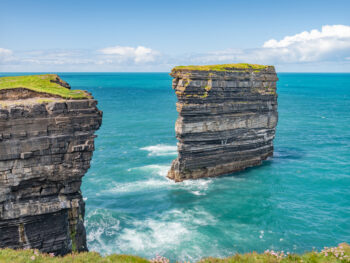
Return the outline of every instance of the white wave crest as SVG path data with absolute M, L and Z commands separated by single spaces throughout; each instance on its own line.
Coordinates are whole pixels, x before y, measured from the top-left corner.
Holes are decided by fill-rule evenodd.
M 210 186 L 213 182 L 214 179 L 210 178 L 211 179 L 204 179 L 190 180 L 186 180 L 180 183 L 179 184 L 180 187 L 191 192 L 192 194 L 197 195 L 205 195 Z
M 167 173 L 170 168 L 170 165 L 160 165 L 154 164 L 156 165 L 149 165 L 138 167 L 128 169 L 129 172 L 137 171 L 141 171 L 146 174 L 147 178 L 146 180 L 142 180 L 129 182 L 112 182 L 111 187 L 104 192 L 111 193 L 125 193 L 130 192 L 149 191 L 156 190 L 160 188 L 166 188 L 176 183 L 166 178 Z
M 139 149 L 143 150 L 148 151 L 148 156 L 164 156 L 177 155 L 177 146 L 168 145 L 162 144 L 156 144 L 158 145 L 149 146 L 141 148 Z
M 169 249 L 173 245 L 177 245 L 189 235 L 190 231 L 180 222 L 161 222 L 157 220 L 151 219 L 147 219 L 146 221 L 140 222 L 134 222 L 133 228 L 124 229 L 120 236 L 118 240 L 119 246 L 122 250 L 128 250 L 132 248 L 137 251 L 145 252 L 149 250 L 153 250 L 161 248 L 164 249 Z
M 110 193 L 115 193 L 113 194 L 132 192 L 146 191 L 150 191 L 169 186 L 171 183 L 170 181 L 166 180 L 148 179 L 150 180 L 143 180 L 134 182 L 120 183 L 115 182 L 113 183 L 111 188 L 105 191 L 105 192 Z
M 117 247 L 124 253 L 130 252 L 145 255 L 151 257 L 158 253 L 173 251 L 182 244 L 191 244 L 194 239 L 205 239 L 207 238 L 196 228 L 205 225 L 216 225 L 216 220 L 214 216 L 203 210 L 196 209 L 192 210 L 180 209 L 174 209 L 159 215 L 157 215 L 153 218 L 148 218 L 145 220 L 140 220 L 134 221 L 132 225 L 122 230 L 118 238 L 118 243 Z M 179 258 L 190 258 L 181 251 L 176 251 L 179 253 Z
M 129 172 L 137 171 L 141 171 L 146 173 L 147 179 L 143 180 L 128 182 L 113 182 L 110 184 L 110 188 L 104 191 L 106 193 L 120 194 L 123 193 L 146 191 L 155 191 L 155 190 L 168 188 L 175 189 L 181 189 L 185 191 L 191 192 L 193 194 L 198 196 L 202 195 L 206 195 L 215 178 L 209 178 L 193 180 L 186 180 L 182 182 L 176 183 L 172 180 L 165 178 L 170 168 L 170 165 L 161 165 L 155 164 L 153 165 L 149 165 L 138 167 L 128 169 Z
M 166 176 L 170 168 L 170 165 L 160 165 L 154 164 L 156 165 L 148 165 L 140 167 L 132 168 L 128 169 L 128 171 L 139 170 L 150 173 L 153 175 L 158 175 L 164 177 Z
M 105 237 L 115 237 L 120 229 L 120 221 L 113 216 L 109 210 L 103 209 L 96 209 L 94 210 L 89 210 L 85 218 L 85 223 L 87 230 L 87 241 L 89 245 L 89 249 L 95 251 L 99 251 L 102 253 L 111 253 L 113 250 L 105 240 Z

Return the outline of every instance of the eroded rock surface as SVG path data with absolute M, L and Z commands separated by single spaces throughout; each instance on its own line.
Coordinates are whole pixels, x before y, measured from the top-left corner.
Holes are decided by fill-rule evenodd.
M 102 113 L 96 106 L 97 102 L 93 99 L 69 100 L 57 98 L 51 98 L 46 94 L 39 94 L 28 91 L 23 93 L 23 99 L 13 100 L 15 91 L 11 90 L 7 96 L 5 90 L 0 93 L 0 247 L 21 248 L 36 248 L 44 252 L 52 252 L 56 254 L 65 254 L 73 250 L 80 251 L 87 251 L 84 223 L 84 214 L 85 206 L 80 189 L 82 178 L 90 166 L 90 162 L 94 148 L 94 132 L 100 127 L 102 120 Z M 58 79 L 62 86 L 68 88 L 68 84 Z
M 275 136 L 275 128 L 278 120 L 277 105 L 276 83 L 278 79 L 274 67 L 270 66 L 255 68 L 247 68 L 241 69 L 237 68 L 214 70 L 196 70 L 190 66 L 188 70 L 186 67 L 174 68 L 171 74 L 173 78 L 173 88 L 178 96 L 177 109 L 179 113 L 175 128 L 178 141 L 178 158 L 173 161 L 168 177 L 177 181 L 223 175 L 239 171 L 249 167 L 261 164 L 263 160 L 273 155 L 273 140 Z

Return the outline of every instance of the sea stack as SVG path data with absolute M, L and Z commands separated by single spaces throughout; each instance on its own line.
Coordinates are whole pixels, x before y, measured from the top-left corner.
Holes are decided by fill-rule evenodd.
M 172 86 L 178 98 L 177 107 L 179 114 L 175 127 L 176 135 L 178 142 L 178 157 L 173 162 L 167 177 L 178 182 L 189 179 L 196 179 L 206 177 L 214 177 L 240 171 L 248 167 L 260 165 L 262 161 L 273 155 L 273 140 L 275 136 L 275 130 L 278 118 L 277 105 L 276 83 L 278 79 L 274 67 L 261 65 L 240 63 L 236 64 L 212 65 L 208 66 L 179 66 L 174 68 L 170 74 L 173 78 Z
M 34 248 L 44 252 L 50 252 L 61 255 L 74 251 L 87 251 L 84 223 L 84 215 L 85 205 L 80 189 L 82 178 L 90 166 L 90 162 L 94 148 L 94 132 L 100 127 L 102 120 L 102 113 L 96 106 L 97 102 L 88 92 L 70 89 L 69 85 L 54 74 L 0 78 L 0 248 Z

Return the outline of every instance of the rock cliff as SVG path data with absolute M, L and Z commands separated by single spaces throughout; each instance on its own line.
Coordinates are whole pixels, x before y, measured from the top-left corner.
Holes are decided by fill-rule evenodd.
M 228 64 L 224 65 L 200 66 L 185 66 L 175 67 L 170 74 L 173 78 L 173 88 L 178 98 L 177 109 L 179 116 L 176 122 L 175 129 L 178 141 L 178 158 L 173 161 L 168 177 L 176 181 L 223 175 L 239 171 L 249 167 L 261 164 L 263 160 L 273 155 L 273 142 L 278 117 L 277 108 L 276 82 L 278 79 L 274 67 L 251 64 Z
M 97 103 L 88 92 L 70 90 L 70 86 L 55 75 L 40 75 L 36 76 L 0 78 L 0 247 L 21 248 L 35 248 L 45 252 L 52 252 L 56 254 L 65 254 L 72 251 L 87 251 L 84 223 L 84 212 L 85 206 L 80 189 L 82 178 L 90 166 L 90 162 L 94 148 L 94 132 L 100 127 L 102 120 L 102 112 L 96 107 Z

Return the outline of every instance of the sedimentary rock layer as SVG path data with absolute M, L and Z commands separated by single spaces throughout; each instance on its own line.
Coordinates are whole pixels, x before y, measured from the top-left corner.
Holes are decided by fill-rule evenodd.
M 238 65 L 195 67 L 196 66 L 174 68 L 171 73 L 173 80 L 173 87 L 178 98 L 177 107 L 179 114 L 175 127 L 178 144 L 178 158 L 173 161 L 168 177 L 177 181 L 222 175 L 232 173 L 253 166 L 261 164 L 263 160 L 273 155 L 273 142 L 278 117 L 277 108 L 276 82 L 278 79 L 273 66 L 238 64 Z
M 0 95 L 0 247 L 21 248 L 37 248 L 44 252 L 52 252 L 56 254 L 65 254 L 73 250 L 82 251 L 87 250 L 84 224 L 84 212 L 85 206 L 80 189 L 82 178 L 90 166 L 90 162 L 94 148 L 94 132 L 100 127 L 102 119 L 102 112 L 96 107 L 97 101 L 91 98 L 76 100 L 69 100 L 29 91 L 24 92 L 20 89 L 12 89 L 7 92 L 3 90 Z

